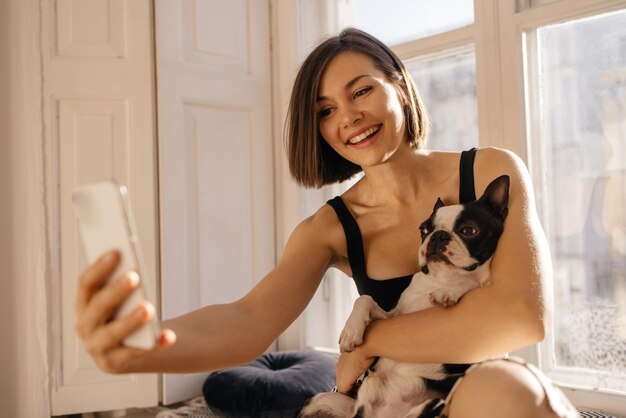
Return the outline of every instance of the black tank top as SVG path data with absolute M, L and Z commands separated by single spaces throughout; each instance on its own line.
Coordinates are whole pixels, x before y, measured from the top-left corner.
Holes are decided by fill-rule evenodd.
M 389 311 L 396 305 L 402 292 L 409 286 L 413 275 L 383 280 L 374 280 L 367 277 L 363 245 L 361 233 L 357 223 L 339 195 L 327 202 L 336 212 L 345 232 L 347 243 L 348 259 L 357 288 L 360 295 L 370 295 L 382 309 Z M 459 172 L 460 179 L 459 202 L 466 203 L 476 200 L 473 168 L 476 148 L 461 152 Z M 425 379 L 428 388 L 438 392 L 445 396 L 449 393 L 456 382 L 472 364 L 444 364 L 443 366 L 447 374 L 446 378 L 440 381 Z M 375 362 L 371 367 L 375 367 Z
M 359 295 L 370 295 L 383 310 L 389 311 L 396 305 L 401 294 L 409 285 L 413 275 L 382 280 L 373 280 L 367 276 L 362 236 L 358 224 L 348 209 L 341 197 L 337 196 L 327 202 L 335 211 L 346 235 L 348 259 Z M 472 147 L 471 151 L 462 151 L 460 161 L 460 179 L 459 202 L 466 203 L 476 200 L 474 182 L 473 165 L 476 149 Z

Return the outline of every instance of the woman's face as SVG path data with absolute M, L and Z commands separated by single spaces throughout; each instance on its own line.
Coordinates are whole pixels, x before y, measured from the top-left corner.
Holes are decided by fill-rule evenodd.
M 330 61 L 325 70 L 321 79 L 316 108 L 318 115 L 320 132 L 325 140 L 335 151 L 348 160 L 364 167 L 374 166 L 384 162 L 403 144 L 408 145 L 405 135 L 405 127 L 402 103 L 394 86 L 374 64 L 370 57 L 356 52 L 342 52 Z

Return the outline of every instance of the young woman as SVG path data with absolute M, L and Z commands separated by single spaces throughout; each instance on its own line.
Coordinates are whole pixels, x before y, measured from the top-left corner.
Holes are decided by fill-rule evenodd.
M 318 186 L 344 180 L 363 170 L 364 176 L 350 189 L 295 227 L 277 267 L 243 298 L 231 304 L 210 306 L 164 322 L 159 348 L 149 351 L 125 348 L 120 341 L 155 313 L 146 305 L 127 318 L 107 320 L 137 284 L 136 274 L 129 273 L 122 279 L 103 286 L 120 259 L 114 252 L 106 255 L 82 274 L 77 302 L 77 330 L 91 356 L 103 370 L 115 373 L 140 372 L 184 372 L 203 371 L 242 364 L 259 356 L 305 309 L 327 269 L 334 266 L 354 278 L 361 292 L 369 294 L 383 306 L 391 307 L 418 268 L 419 224 L 428 217 L 438 196 L 446 203 L 459 203 L 459 192 L 480 195 L 492 179 L 507 173 L 511 179 L 508 217 L 492 265 L 491 284 L 468 293 L 454 308 L 436 308 L 371 323 L 363 344 L 353 352 L 341 354 L 337 367 L 337 389 L 346 393 L 377 355 L 404 362 L 477 364 L 456 385 L 443 414 L 452 418 L 475 417 L 537 417 L 578 416 L 568 402 L 534 368 L 506 360 L 484 361 L 541 340 L 549 323 L 551 267 L 548 248 L 535 209 L 529 177 L 522 161 L 512 153 L 494 148 L 482 149 L 471 155 L 459 172 L 460 153 L 429 151 L 424 148 L 428 127 L 428 118 L 412 79 L 397 56 L 384 44 L 364 32 L 349 28 L 316 48 L 303 64 L 295 82 L 288 117 L 288 152 L 292 175 L 302 186 Z

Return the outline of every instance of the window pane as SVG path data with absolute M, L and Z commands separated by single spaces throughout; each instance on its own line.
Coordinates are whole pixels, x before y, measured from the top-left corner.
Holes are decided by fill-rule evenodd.
M 455 55 L 450 57 L 426 61 L 408 62 L 407 67 L 419 90 L 431 120 L 431 131 L 427 143 L 429 149 L 446 150 L 463 150 L 478 146 L 478 132 L 476 86 L 475 55 L 473 51 Z
M 397 44 L 411 40 L 440 33 L 470 25 L 474 22 L 474 0 L 440 0 L 436 1 L 418 0 L 354 0 L 352 10 L 354 26 L 370 33 L 390 45 Z
M 547 183 L 545 200 L 550 211 L 548 228 L 555 273 L 555 359 L 558 366 L 597 370 L 599 388 L 624 389 L 626 385 L 626 13 L 621 12 L 543 28 L 538 31 L 540 63 L 539 75 L 541 94 L 541 138 L 537 144 L 544 156 L 544 178 Z

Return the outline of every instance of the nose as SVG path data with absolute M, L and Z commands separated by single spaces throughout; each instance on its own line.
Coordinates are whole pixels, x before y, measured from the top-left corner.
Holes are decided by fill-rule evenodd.
M 432 238 L 430 239 L 433 239 L 439 242 L 446 242 L 451 240 L 452 238 L 450 234 L 447 231 L 441 230 L 434 232 Z
M 445 248 L 447 244 L 451 241 L 452 237 L 447 231 L 440 230 L 433 233 L 427 247 L 427 255 L 433 255 L 442 252 Z
M 342 123 L 344 128 L 350 127 L 357 123 L 363 116 L 359 110 L 352 106 L 349 106 L 344 109 L 342 116 Z

